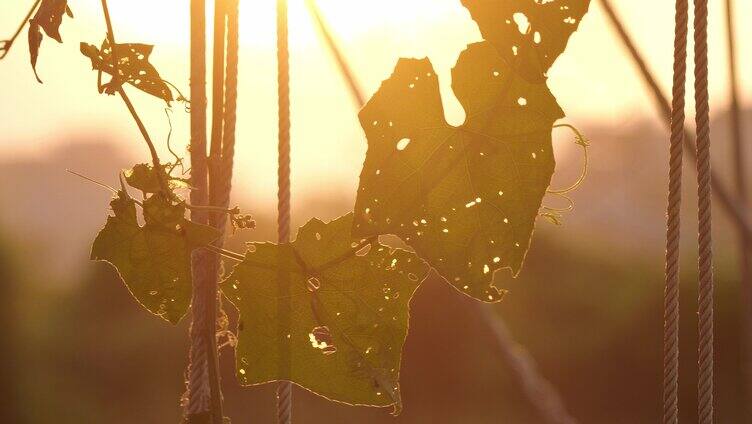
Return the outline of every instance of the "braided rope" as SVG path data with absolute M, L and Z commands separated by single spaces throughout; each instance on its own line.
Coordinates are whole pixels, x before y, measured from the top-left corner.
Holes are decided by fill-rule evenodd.
M 289 49 L 288 42 L 288 13 L 286 0 L 277 0 L 277 48 L 278 70 L 278 111 L 279 115 L 278 178 L 278 243 L 288 243 L 290 238 L 290 125 Z M 292 384 L 288 381 L 282 381 L 278 384 L 277 395 L 278 424 L 290 424 L 292 408 Z
M 214 18 L 213 92 L 211 154 L 215 160 L 208 164 L 208 201 L 210 205 L 227 207 L 230 197 L 234 147 L 235 109 L 237 94 L 237 1 L 227 3 L 217 1 L 215 5 Z M 191 358 L 191 371 L 189 375 L 188 405 L 187 410 L 189 416 L 204 417 L 209 413 L 211 422 L 222 422 L 222 402 L 219 384 L 218 355 L 216 347 L 216 320 L 218 308 L 217 282 L 220 267 L 218 255 L 205 251 L 196 251 L 193 272 L 197 288 L 193 294 L 194 321 L 191 330 L 191 352 L 197 352 Z M 223 245 L 227 218 L 226 214 L 214 214 L 203 219 L 220 231 L 220 238 L 214 243 L 218 248 Z M 229 47 L 227 60 L 225 56 L 226 19 L 235 21 L 234 47 Z M 223 147 L 228 141 L 231 145 L 229 161 L 223 155 Z M 232 79 L 224 73 L 225 62 Z
M 714 288 L 713 269 L 711 199 L 710 131 L 709 118 L 708 71 L 708 54 L 707 35 L 708 17 L 707 0 L 695 0 L 694 8 L 695 18 L 694 22 L 695 56 L 695 93 L 696 111 L 698 191 L 699 251 L 698 267 L 699 273 L 699 292 L 698 303 L 699 325 L 699 349 L 698 402 L 699 424 L 709 424 L 713 422 L 713 294 Z
M 209 365 L 210 345 L 211 341 L 206 338 L 206 328 L 210 324 L 211 310 L 212 306 L 206 301 L 209 299 L 208 282 L 216 278 L 216 269 L 211 252 L 199 249 L 192 253 L 192 278 L 195 284 L 192 296 L 192 311 L 193 319 L 190 329 L 190 337 L 191 343 L 186 412 L 188 416 L 200 415 L 210 411 L 212 398 L 211 387 L 211 375 Z
M 642 55 L 627 32 L 625 27 L 609 0 L 600 0 L 606 15 L 630 56 L 648 87 L 658 109 L 661 119 L 668 125 L 671 109 L 670 104 L 647 65 Z M 714 196 L 736 225 L 741 236 L 749 242 L 752 238 L 752 222 L 748 219 L 744 210 L 733 197 L 721 179 L 716 176 L 711 169 L 710 177 Z M 693 162 L 697 161 L 695 146 L 692 135 L 687 132 L 684 137 L 685 143 L 685 152 Z
M 229 208 L 233 171 L 236 135 L 238 78 L 239 32 L 239 17 L 238 0 L 229 0 L 225 8 L 227 19 L 227 44 L 225 78 L 223 89 L 224 97 L 224 104 L 222 138 L 221 146 L 217 148 L 218 154 L 221 159 L 217 168 L 217 174 L 215 186 L 213 186 L 215 205 L 224 209 Z M 227 214 L 216 214 L 216 227 L 221 231 L 223 238 L 226 232 Z
M 206 153 L 206 66 L 205 62 L 206 46 L 205 0 L 191 0 L 191 79 L 190 83 L 191 111 L 191 186 L 195 188 L 190 193 L 191 203 L 195 205 L 206 205 L 208 200 L 207 162 Z M 203 283 L 206 279 L 205 273 L 207 269 L 206 265 L 207 251 L 197 250 L 192 253 L 192 322 L 189 333 L 191 345 L 189 357 L 186 410 L 188 416 L 202 413 L 209 410 L 211 395 L 209 379 L 207 343 L 205 341 L 206 315 L 206 306 Z M 190 218 L 195 222 L 203 224 L 208 223 L 208 215 L 203 211 L 193 210 Z
M 679 337 L 679 284 L 680 223 L 685 109 L 687 60 L 688 15 L 688 0 L 676 0 L 673 81 L 673 97 L 670 130 L 669 188 L 668 193 L 665 272 L 664 315 L 663 409 L 663 424 L 678 424 Z

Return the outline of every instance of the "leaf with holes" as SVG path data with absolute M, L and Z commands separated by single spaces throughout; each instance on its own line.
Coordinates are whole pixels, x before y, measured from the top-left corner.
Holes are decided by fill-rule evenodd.
M 117 62 L 118 81 L 127 82 L 140 90 L 159 98 L 169 103 L 174 100 L 172 92 L 166 82 L 162 78 L 154 66 L 148 61 L 153 49 L 153 45 L 133 43 L 116 44 L 115 50 Z M 80 46 L 81 53 L 91 60 L 93 69 L 113 76 L 112 50 L 106 38 L 101 48 L 82 42 Z M 116 86 L 104 85 L 104 91 L 110 94 L 115 92 Z
M 353 236 L 370 237 L 382 234 L 395 234 L 412 247 L 459 291 L 479 300 L 494 302 L 501 299 L 504 292 L 492 284 L 495 270 L 506 268 L 515 276 L 519 273 L 529 246 L 536 218 L 555 168 L 551 136 L 553 123 L 565 115 L 543 80 L 532 80 L 521 74 L 515 60 L 500 52 L 496 42 L 483 41 L 469 46 L 460 56 L 452 74 L 454 91 L 468 117 L 463 125 L 454 128 L 445 121 L 437 76 L 429 60 L 401 59 L 390 79 L 386 80 L 359 115 L 369 144 L 356 201 Z M 519 7 L 534 1 L 508 1 Z M 489 5 L 494 2 L 467 2 Z
M 187 311 L 191 296 L 191 279 L 190 256 L 193 249 L 207 245 L 217 239 L 219 235 L 215 229 L 188 221 L 184 218 L 185 204 L 170 204 L 158 196 L 152 196 L 144 202 L 144 227 L 137 222 L 136 203 L 121 191 L 111 202 L 113 215 L 108 217 L 106 225 L 95 238 L 90 259 L 108 262 L 117 269 L 120 276 L 132 294 L 147 310 L 176 325 Z
M 37 73 L 36 68 L 39 52 L 43 38 L 42 30 L 49 37 L 62 44 L 62 39 L 59 30 L 64 14 L 72 18 L 73 14 L 67 5 L 67 0 L 42 0 L 40 5 L 35 14 L 29 22 L 28 39 L 30 55 L 30 60 L 34 74 L 38 82 L 42 83 Z
M 254 243 L 242 263 L 238 264 L 222 286 L 222 291 L 240 310 L 239 341 L 236 354 L 238 378 L 243 385 L 254 385 L 280 380 L 288 380 L 329 399 L 350 404 L 376 406 L 394 406 L 397 413 L 401 407 L 399 377 L 402 348 L 408 331 L 409 303 L 414 292 L 427 274 L 427 266 L 412 253 L 380 245 L 375 239 L 364 243 L 349 237 L 353 216 L 349 214 L 329 223 L 314 219 L 300 229 L 297 240 L 290 244 Z
M 471 15 L 477 22 L 484 38 L 494 46 L 503 60 L 514 65 L 519 75 L 532 82 L 545 80 L 546 73 L 557 58 L 566 48 L 569 38 L 578 27 L 589 6 L 590 0 L 462 0 L 463 5 L 469 10 Z

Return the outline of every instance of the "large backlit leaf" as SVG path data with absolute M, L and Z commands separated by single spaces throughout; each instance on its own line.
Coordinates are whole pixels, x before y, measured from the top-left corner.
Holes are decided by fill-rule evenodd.
M 578 27 L 589 6 L 590 0 L 462 0 L 463 4 L 469 11 L 478 24 L 484 39 L 492 43 L 503 59 L 510 63 L 514 63 L 518 73 L 530 81 L 541 81 L 558 56 L 564 51 L 571 35 Z
M 138 225 L 135 202 L 121 192 L 111 203 L 113 214 L 95 239 L 91 253 L 91 259 L 105 261 L 113 265 L 134 297 L 149 311 L 174 324 L 184 316 L 190 303 L 191 289 L 190 255 L 193 249 L 207 245 L 218 238 L 218 232 L 210 227 L 193 223 L 184 218 L 185 204 L 171 204 L 154 195 L 144 202 L 144 226 Z
M 134 43 L 116 44 L 115 50 L 117 58 L 118 79 L 121 83 L 126 82 L 143 91 L 170 103 L 174 98 L 169 86 L 161 77 L 155 67 L 148 61 L 153 49 L 153 45 Z M 82 54 L 91 59 L 93 69 L 112 75 L 114 74 L 111 56 L 113 52 L 106 38 L 101 48 L 81 42 L 80 49 Z
M 535 221 L 555 167 L 551 141 L 552 124 L 564 115 L 543 78 L 531 78 L 526 62 L 520 63 L 517 55 L 509 55 L 501 47 L 514 38 L 487 27 L 507 25 L 503 14 L 493 8 L 527 11 L 531 20 L 543 30 L 548 5 L 541 13 L 535 8 L 545 6 L 531 0 L 502 2 L 465 0 L 465 4 L 480 23 L 481 29 L 495 39 L 470 45 L 461 55 L 453 72 L 453 90 L 466 112 L 466 122 L 459 127 L 450 126 L 445 119 L 436 74 L 429 60 L 401 59 L 390 79 L 386 80 L 359 115 L 369 143 L 355 208 L 354 237 L 369 237 L 381 234 L 397 234 L 461 292 L 480 300 L 491 302 L 500 300 L 503 294 L 492 282 L 495 270 L 507 268 L 516 276 L 520 270 L 530 243 Z M 546 59 L 552 61 L 563 49 L 570 32 L 553 31 L 549 43 L 540 45 Z M 562 5 L 575 2 L 555 1 L 544 3 Z M 553 42 L 556 37 L 565 43 Z
M 38 82 L 42 82 L 37 73 L 36 68 L 41 43 L 43 39 L 42 29 L 48 36 L 61 43 L 62 39 L 59 30 L 64 14 L 73 17 L 72 13 L 67 5 L 67 0 L 42 0 L 40 5 L 35 14 L 29 22 L 28 39 L 31 65 Z
M 401 407 L 399 380 L 401 352 L 408 331 L 409 303 L 414 292 L 427 273 L 427 266 L 413 254 L 400 250 L 392 250 L 374 240 L 372 246 L 359 251 L 358 240 L 351 240 L 352 213 L 326 224 L 316 218 L 301 228 L 296 241 L 290 244 L 255 243 L 222 286 L 223 292 L 240 310 L 239 341 L 236 354 L 238 378 L 243 385 L 254 385 L 279 380 L 288 380 L 330 399 L 350 404 Z

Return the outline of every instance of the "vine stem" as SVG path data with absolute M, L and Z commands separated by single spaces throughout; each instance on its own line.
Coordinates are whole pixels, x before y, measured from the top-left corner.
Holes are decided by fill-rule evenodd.
M 6 57 L 15 41 L 24 27 L 31 18 L 33 13 L 37 8 L 41 2 L 41 0 L 36 0 L 30 9 L 25 17 L 21 22 L 17 29 L 11 38 L 7 40 L 0 41 L 3 44 L 0 48 L 0 60 Z
M 149 149 L 156 174 L 162 191 L 166 195 L 170 192 L 167 183 L 160 172 L 161 164 L 153 142 L 145 126 L 119 80 L 118 60 L 117 58 L 115 37 L 108 6 L 107 0 L 101 0 L 102 7 L 107 30 L 107 38 L 110 45 L 111 53 L 110 57 L 113 69 L 112 79 L 110 83 L 117 91 L 129 111 Z

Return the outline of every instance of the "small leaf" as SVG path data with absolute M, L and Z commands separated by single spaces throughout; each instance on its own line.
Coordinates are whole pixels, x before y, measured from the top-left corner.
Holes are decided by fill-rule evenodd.
M 73 15 L 67 5 L 67 0 L 43 0 L 34 16 L 29 22 L 28 42 L 29 42 L 30 59 L 33 71 L 38 82 L 43 83 L 37 74 L 36 67 L 40 48 L 43 37 L 42 30 L 50 37 L 61 43 L 62 39 L 59 32 L 59 28 L 62 22 L 63 14 L 67 14 L 71 19 Z
M 124 173 L 128 185 L 145 193 L 156 193 L 161 191 L 160 178 L 155 169 L 151 164 L 142 163 L 136 165 L 131 169 Z M 162 178 L 166 181 L 170 179 L 166 171 L 167 166 L 162 165 Z
M 127 44 L 116 44 L 115 48 L 117 60 L 118 79 L 109 84 L 120 84 L 127 82 L 142 91 L 159 98 L 169 103 L 174 100 L 173 95 L 167 83 L 163 80 L 154 66 L 148 61 L 153 49 L 153 45 L 134 43 Z M 101 48 L 82 42 L 80 46 L 81 53 L 91 60 L 93 69 L 110 75 L 114 75 L 111 56 L 113 52 L 106 38 Z M 104 91 L 110 94 L 115 93 L 116 87 L 107 84 Z
M 191 279 L 190 254 L 195 248 L 208 245 L 220 236 L 214 228 L 190 222 L 184 218 L 185 204 L 170 204 L 158 196 L 152 196 L 144 202 L 144 227 L 138 225 L 135 202 L 121 190 L 111 204 L 114 215 L 109 217 L 105 226 L 94 241 L 90 259 L 105 261 L 113 265 L 132 294 L 147 310 L 176 325 L 187 311 L 191 296 Z
M 462 0 L 463 5 L 469 10 L 472 17 L 477 22 L 484 39 L 492 44 L 507 63 L 514 64 L 517 72 L 524 78 L 530 81 L 541 81 L 545 79 L 545 74 L 566 47 L 570 36 L 578 27 L 589 6 L 591 0 Z
M 254 243 L 246 256 L 222 285 L 222 291 L 240 310 L 239 341 L 236 354 L 238 378 L 243 385 L 254 385 L 280 380 L 288 380 L 329 399 L 350 404 L 400 408 L 399 374 L 402 348 L 408 331 L 409 303 L 414 292 L 427 274 L 427 266 L 413 254 L 400 250 L 393 250 L 374 241 L 369 253 L 361 254 L 363 245 L 349 237 L 353 216 L 349 214 L 329 223 L 314 219 L 300 229 L 297 240 L 290 244 Z

